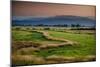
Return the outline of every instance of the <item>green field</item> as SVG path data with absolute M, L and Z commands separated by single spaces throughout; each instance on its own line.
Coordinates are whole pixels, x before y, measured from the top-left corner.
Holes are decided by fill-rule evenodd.
M 12 38 L 13 36 L 13 40 L 18 41 L 28 41 L 39 42 L 44 44 L 51 43 L 61 43 L 58 41 L 54 41 L 52 40 L 50 41 L 47 39 L 40 33 L 32 31 L 33 32 L 25 31 L 13 31 Z
M 81 34 L 67 33 L 61 32 L 49 31 L 50 35 L 57 38 L 62 38 L 67 39 L 72 41 L 76 41 L 79 42 L 79 46 L 77 47 L 74 46 L 73 48 L 72 46 L 67 48 L 67 45 L 65 48 L 64 46 L 62 50 L 62 48 L 57 48 L 57 52 L 58 50 L 61 51 L 63 54 L 62 55 L 64 54 L 65 55 L 69 56 L 67 55 L 71 56 L 75 55 L 73 56 L 78 55 L 80 56 L 81 54 L 82 56 L 85 55 L 95 55 L 95 46 L 96 48 L 95 43 L 95 35 Z M 63 53 L 63 52 L 64 52 L 65 53 Z
M 12 49 L 15 51 L 13 52 L 12 53 L 12 57 L 13 65 L 23 65 L 40 64 L 44 64 L 59 63 L 72 62 L 89 61 L 93 61 L 95 60 L 96 50 L 96 45 L 95 32 L 90 30 L 82 30 L 84 31 L 76 30 L 66 30 L 64 29 L 63 31 L 59 30 L 42 30 L 44 29 L 40 30 L 39 29 L 31 30 L 33 29 L 25 30 L 20 30 L 22 29 L 18 30 L 14 29 L 12 31 L 12 42 L 13 40 L 12 46 L 13 44 Z M 42 31 L 42 33 L 40 32 L 37 31 Z M 71 44 L 69 43 L 70 41 L 71 43 Z M 80 32 L 78 33 L 75 32 Z M 47 33 L 46 35 L 44 34 Z M 15 58 L 20 58 L 18 59 Z M 64 45 L 61 45 L 62 44 Z M 37 45 L 39 46 L 36 46 Z M 47 47 L 44 47 L 45 46 Z

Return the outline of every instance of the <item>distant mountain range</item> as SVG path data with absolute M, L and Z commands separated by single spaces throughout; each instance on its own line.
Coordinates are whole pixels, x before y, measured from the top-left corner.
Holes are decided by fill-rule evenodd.
M 87 17 L 73 16 L 68 16 L 64 15 L 66 16 L 63 15 L 61 16 L 52 16 L 48 17 L 48 16 L 41 17 L 27 16 L 29 17 L 21 16 L 13 16 L 12 23 L 12 25 L 16 26 L 17 25 L 36 25 L 40 24 L 47 25 L 60 25 L 58 24 L 62 25 L 65 24 L 69 25 L 74 24 L 79 24 L 83 26 L 95 26 L 96 22 L 95 18 L 93 17 Z

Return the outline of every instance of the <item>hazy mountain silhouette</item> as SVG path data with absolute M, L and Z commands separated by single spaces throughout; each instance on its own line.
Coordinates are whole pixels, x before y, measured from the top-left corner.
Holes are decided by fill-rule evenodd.
M 39 24 L 50 25 L 55 25 L 62 24 L 60 25 L 65 24 L 69 25 L 74 24 L 78 24 L 86 26 L 95 26 L 96 21 L 95 18 L 91 17 L 93 18 L 89 17 L 84 17 L 76 16 L 72 16 L 60 15 L 62 16 L 58 16 L 44 17 L 34 17 L 30 16 L 32 17 L 28 17 L 20 16 L 22 17 L 15 16 L 13 17 L 12 22 L 13 25 L 35 25 Z

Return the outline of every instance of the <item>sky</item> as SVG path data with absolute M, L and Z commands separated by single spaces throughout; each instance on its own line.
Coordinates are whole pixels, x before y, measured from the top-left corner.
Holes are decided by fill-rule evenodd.
M 55 4 L 51 3 L 50 5 L 50 3 L 46 3 L 34 2 L 25 2 L 19 1 L 16 1 L 12 2 L 12 15 L 15 16 L 51 16 L 66 15 L 80 16 L 89 17 L 87 16 L 92 17 L 90 16 L 95 17 L 96 16 L 96 12 L 95 14 L 96 10 L 96 6 L 84 5 L 80 5 L 66 4 Z

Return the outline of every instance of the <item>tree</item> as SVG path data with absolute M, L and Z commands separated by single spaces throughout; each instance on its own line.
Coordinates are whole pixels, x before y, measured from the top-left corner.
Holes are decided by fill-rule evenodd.
M 45 26 L 43 24 L 39 24 L 36 26 Z
M 68 27 L 68 25 L 66 24 L 62 25 L 65 27 Z
M 50 30 L 50 28 L 44 28 L 44 30 Z
M 75 27 L 76 25 L 75 24 L 71 24 L 71 27 Z
M 76 27 L 80 27 L 81 25 L 80 24 L 76 24 Z

